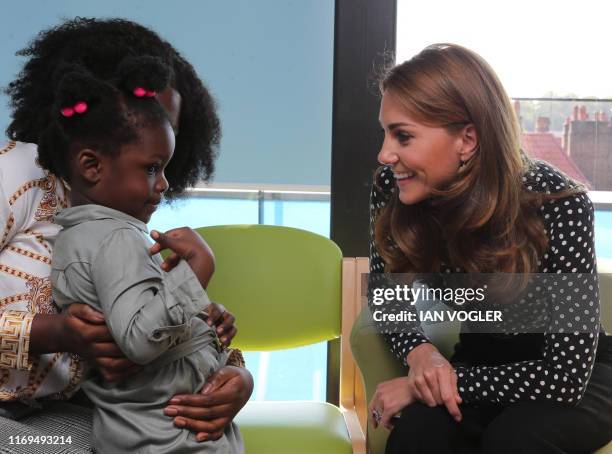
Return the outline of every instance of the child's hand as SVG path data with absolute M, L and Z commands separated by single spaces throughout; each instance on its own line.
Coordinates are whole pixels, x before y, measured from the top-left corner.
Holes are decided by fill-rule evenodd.
M 187 227 L 181 227 L 162 233 L 155 230 L 151 231 L 151 236 L 156 243 L 150 249 L 151 256 L 165 249 L 170 249 L 172 252 L 164 261 L 161 266 L 164 271 L 169 271 L 176 266 L 181 259 L 185 260 L 189 265 L 198 278 L 202 286 L 206 288 L 213 273 L 215 264 L 213 252 L 208 245 L 197 232 Z

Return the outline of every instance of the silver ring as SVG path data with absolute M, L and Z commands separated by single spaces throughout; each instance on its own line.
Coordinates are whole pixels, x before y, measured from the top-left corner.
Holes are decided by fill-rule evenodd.
M 372 412 L 372 416 L 377 424 L 380 423 L 380 422 L 382 418 L 382 413 L 381 411 L 377 409 L 373 409 Z

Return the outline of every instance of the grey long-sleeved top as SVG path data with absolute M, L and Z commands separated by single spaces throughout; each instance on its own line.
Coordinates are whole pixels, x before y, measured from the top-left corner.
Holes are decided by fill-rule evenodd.
M 147 364 L 158 357 L 178 341 L 189 335 L 191 319 L 210 303 L 195 274 L 183 260 L 168 274 L 160 269 L 160 255 L 150 256 L 148 250 L 150 243 L 147 238 L 148 231 L 145 224 L 127 214 L 99 205 L 82 205 L 63 210 L 55 219 L 64 228 L 55 245 L 51 273 L 54 300 L 61 307 L 77 301 L 87 304 L 104 313 L 110 330 L 118 346 L 131 361 L 138 364 Z
M 195 316 L 210 303 L 197 278 L 185 261 L 181 261 L 172 271 L 166 273 L 160 269 L 161 257 L 149 255 L 149 241 L 145 224 L 121 212 L 98 205 L 83 205 L 64 210 L 55 219 L 63 228 L 56 241 L 52 263 L 53 295 L 58 306 L 66 306 L 76 301 L 85 303 L 104 313 L 107 324 L 118 346 L 131 361 L 147 366 L 139 373 L 117 383 L 109 383 L 93 375 L 82 387 L 94 404 L 92 439 L 95 450 L 101 454 L 113 453 L 148 454 L 188 453 L 231 454 L 244 452 L 241 434 L 233 423 L 226 426 L 223 436 L 218 440 L 199 443 L 188 429 L 176 428 L 163 411 L 171 397 L 177 394 L 200 392 L 206 378 L 225 364 L 226 354 L 217 349 L 215 332 L 202 320 Z

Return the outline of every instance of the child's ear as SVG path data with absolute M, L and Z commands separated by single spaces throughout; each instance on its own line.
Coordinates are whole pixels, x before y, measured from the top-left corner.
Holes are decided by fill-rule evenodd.
M 76 163 L 76 171 L 81 177 L 84 180 L 88 183 L 94 185 L 98 183 L 102 177 L 103 169 L 103 160 L 101 156 L 97 151 L 90 149 L 83 149 L 77 152 L 75 163 Z

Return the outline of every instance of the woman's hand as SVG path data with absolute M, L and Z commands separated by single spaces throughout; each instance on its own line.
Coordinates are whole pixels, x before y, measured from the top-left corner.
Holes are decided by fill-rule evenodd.
M 106 381 L 119 381 L 136 373 L 140 370 L 140 366 L 136 365 L 126 358 L 114 341 L 104 319 L 103 315 L 87 305 L 79 303 L 73 303 L 59 315 L 62 344 L 59 350 L 75 353 L 91 363 L 98 369 Z
M 213 252 L 201 236 L 191 228 L 185 227 L 168 230 L 165 234 L 155 230 L 151 231 L 151 237 L 156 242 L 149 250 L 151 256 L 169 248 L 173 252 L 166 257 L 161 266 L 162 269 L 167 272 L 174 268 L 181 259 L 185 260 L 189 265 L 198 278 L 203 288 L 207 287 L 209 281 L 213 274 L 215 265 Z
M 236 318 L 231 313 L 227 311 L 223 305 L 216 303 L 211 303 L 207 310 L 208 317 L 207 317 L 206 321 L 209 326 L 216 326 L 216 331 L 221 343 L 227 347 L 230 345 L 232 340 L 237 333 L 237 328 L 234 323 Z
M 407 357 L 407 362 L 409 367 L 408 380 L 408 387 L 411 394 L 419 401 L 431 407 L 438 405 L 444 405 L 452 417 L 457 421 L 461 420 L 462 416 L 458 406 L 462 401 L 457 388 L 457 376 L 453 367 L 439 352 L 432 344 L 424 343 L 412 350 Z
M 253 378 L 247 369 L 230 366 L 225 366 L 209 377 L 200 394 L 186 394 L 174 396 L 169 402 L 169 406 L 163 410 L 166 415 L 174 417 L 174 423 L 177 427 L 186 428 L 197 433 L 195 438 L 199 441 L 215 440 L 221 437 L 226 427 L 247 402 L 253 390 Z
M 392 418 L 405 407 L 413 403 L 417 400 L 410 387 L 408 377 L 400 377 L 380 383 L 379 383 L 372 399 L 369 405 L 369 414 L 372 419 L 372 424 L 375 429 L 380 425 L 390 430 L 393 428 Z

